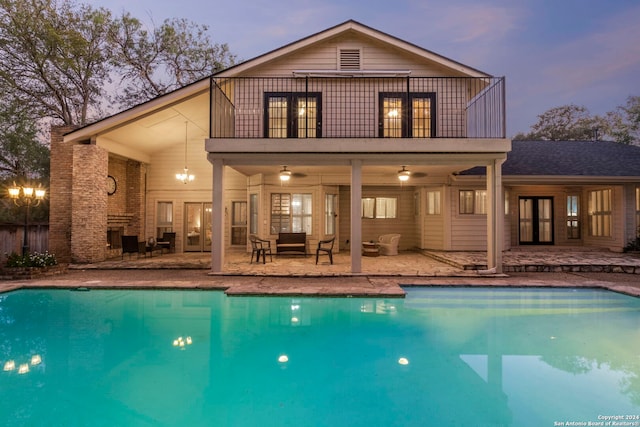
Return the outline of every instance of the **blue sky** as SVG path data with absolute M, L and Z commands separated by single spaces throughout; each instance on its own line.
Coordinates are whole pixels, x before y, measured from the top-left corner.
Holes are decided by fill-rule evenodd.
M 551 108 L 572 103 L 587 107 L 592 114 L 602 114 L 624 104 L 629 95 L 640 96 L 640 0 L 327 0 L 317 1 L 301 0 L 255 1 L 183 0 L 176 1 L 142 0 L 79 0 L 94 6 L 103 6 L 118 14 L 125 10 L 145 22 L 160 24 L 165 18 L 180 17 L 208 25 L 211 38 L 218 43 L 226 43 L 239 59 L 246 60 L 351 19 L 496 76 L 506 76 L 508 136 L 527 131 L 541 113 Z

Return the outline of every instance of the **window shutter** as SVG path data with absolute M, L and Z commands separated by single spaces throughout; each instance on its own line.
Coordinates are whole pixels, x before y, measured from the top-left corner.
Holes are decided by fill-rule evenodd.
M 360 49 L 340 49 L 340 59 L 339 70 L 361 70 L 361 53 Z

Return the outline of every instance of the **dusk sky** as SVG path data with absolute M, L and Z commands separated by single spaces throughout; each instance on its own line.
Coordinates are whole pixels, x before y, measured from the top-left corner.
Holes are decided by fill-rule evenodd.
M 103 6 L 118 14 L 125 10 L 148 24 L 155 22 L 158 26 L 164 19 L 177 17 L 208 25 L 211 38 L 215 43 L 226 43 L 239 60 L 247 60 L 351 19 L 495 76 L 506 76 L 508 137 L 520 132 L 528 132 L 538 115 L 551 108 L 569 104 L 586 106 L 592 114 L 602 114 L 624 104 L 630 95 L 640 96 L 640 1 L 630 0 L 329 0 L 318 1 L 300 0 L 255 1 L 185 0 L 174 1 L 142 0 L 79 0 L 94 6 Z

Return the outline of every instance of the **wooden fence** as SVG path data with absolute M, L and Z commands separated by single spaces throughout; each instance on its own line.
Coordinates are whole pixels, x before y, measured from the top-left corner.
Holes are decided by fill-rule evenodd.
M 0 224 L 0 260 L 4 261 L 9 254 L 13 252 L 20 254 L 22 252 L 24 229 L 24 225 L 6 224 Z M 34 224 L 29 226 L 28 231 L 28 236 L 29 250 L 32 252 L 44 252 L 48 250 L 49 244 L 49 224 Z

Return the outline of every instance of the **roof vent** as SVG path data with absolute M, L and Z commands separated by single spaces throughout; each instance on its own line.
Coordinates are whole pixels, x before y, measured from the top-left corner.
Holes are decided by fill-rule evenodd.
M 340 49 L 339 56 L 339 70 L 360 70 L 361 62 L 361 50 L 356 48 L 357 49 Z

